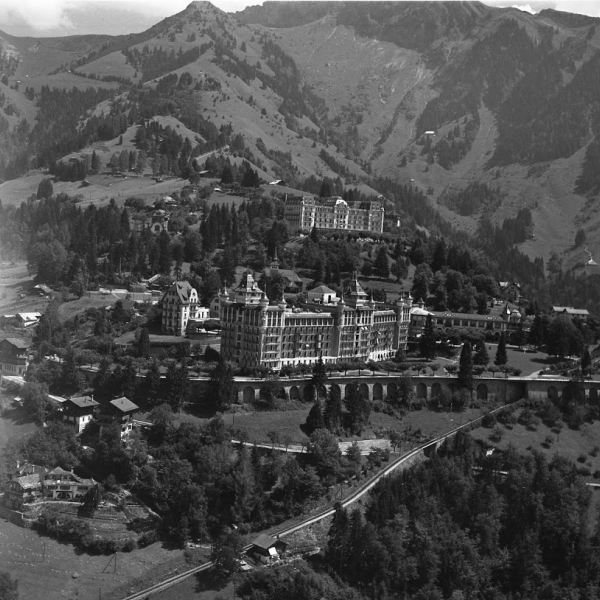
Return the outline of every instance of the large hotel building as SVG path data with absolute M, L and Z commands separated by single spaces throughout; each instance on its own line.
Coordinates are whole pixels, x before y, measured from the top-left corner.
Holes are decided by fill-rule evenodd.
M 383 233 L 384 213 L 383 203 L 376 201 L 346 201 L 340 197 L 320 198 L 309 196 L 292 196 L 286 198 L 284 211 L 285 219 L 290 227 L 290 233 L 294 234 L 300 231 L 309 231 L 313 228 L 371 232 L 376 233 Z
M 271 304 L 250 273 L 246 273 L 239 287 L 229 294 L 225 291 L 220 295 L 221 311 L 221 353 L 223 358 L 243 366 L 266 366 L 276 370 L 289 365 L 316 363 L 321 356 L 324 362 L 383 360 L 393 357 L 398 349 L 406 347 L 412 300 L 409 296 L 399 299 L 395 306 L 372 303 L 355 277 L 341 299 L 329 288 L 322 286 L 308 292 L 308 302 L 300 308 L 291 308 L 284 302 L 277 305 Z

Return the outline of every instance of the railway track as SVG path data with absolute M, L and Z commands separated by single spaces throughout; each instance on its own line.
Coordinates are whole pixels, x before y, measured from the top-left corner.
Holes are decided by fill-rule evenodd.
M 468 428 L 480 421 L 484 415 L 458 426 L 438 437 L 422 444 L 397 458 L 367 481 L 340 503 L 344 508 L 356 502 L 371 490 L 382 478 L 387 476 L 403 464 L 417 455 L 428 447 L 439 444 L 456 434 L 459 430 Z M 178 583 L 195 574 L 209 569 L 214 565 L 211 561 L 171 577 L 146 589 L 123 598 L 123 600 L 145 600 L 158 593 Z M 284 537 L 320 521 L 334 514 L 336 508 L 330 507 L 296 524 L 271 533 L 272 537 Z M 492 414 L 501 411 L 509 405 L 505 405 L 491 411 Z M 248 544 L 243 548 L 243 552 L 248 551 L 252 545 Z

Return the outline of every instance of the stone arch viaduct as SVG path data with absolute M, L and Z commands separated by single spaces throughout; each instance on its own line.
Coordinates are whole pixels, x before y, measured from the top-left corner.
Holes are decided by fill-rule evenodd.
M 525 397 L 529 394 L 537 394 L 553 399 L 560 397 L 570 380 L 566 378 L 490 377 L 479 377 L 474 379 L 473 397 L 482 400 L 494 397 L 502 401 L 511 402 Z M 328 378 L 327 387 L 336 387 L 343 397 L 345 397 L 348 385 L 354 382 L 358 383 L 360 392 L 369 400 L 384 401 L 390 396 L 395 396 L 398 392 L 400 376 L 396 375 L 373 375 L 369 376 L 336 376 Z M 266 389 L 274 383 L 284 389 L 289 399 L 309 400 L 310 378 L 285 378 L 273 380 L 238 378 L 238 402 L 242 404 L 253 401 L 265 394 Z M 456 386 L 456 377 L 448 376 L 411 376 L 414 394 L 419 398 L 430 400 L 439 395 L 444 387 L 452 389 Z M 598 399 L 600 386 L 600 381 L 587 380 L 581 382 L 587 398 Z
M 571 379 L 557 377 L 474 377 L 473 397 L 481 400 L 495 398 L 506 403 L 515 401 L 532 394 L 553 399 L 560 398 Z M 267 379 L 236 377 L 238 389 L 238 403 L 243 404 L 259 399 L 274 384 L 283 389 L 290 399 L 308 400 L 309 396 L 310 377 Z M 347 386 L 351 383 L 358 383 L 360 392 L 369 400 L 384 401 L 390 396 L 397 394 L 402 376 L 398 374 L 376 374 L 357 376 L 331 376 L 327 382 L 327 387 L 337 386 L 342 397 L 346 396 Z M 434 399 L 445 386 L 451 390 L 456 386 L 457 377 L 449 375 L 439 376 L 429 376 L 411 375 L 410 379 L 416 396 L 427 400 Z M 585 380 L 580 383 L 587 398 L 598 401 L 600 394 L 600 380 Z M 191 392 L 201 392 L 209 381 L 208 377 L 190 378 Z M 81 371 L 91 384 L 97 372 L 96 368 L 82 367 Z

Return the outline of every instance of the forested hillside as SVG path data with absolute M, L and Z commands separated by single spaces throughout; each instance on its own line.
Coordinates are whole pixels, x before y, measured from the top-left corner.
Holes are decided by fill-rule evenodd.
M 273 2 L 231 16 L 207 3 L 198 2 L 140 34 L 125 37 L 87 36 L 53 42 L 3 36 L 0 66 L 0 134 L 4 143 L 0 158 L 0 177 L 7 180 L 22 176 L 32 169 L 46 169 L 62 181 L 79 181 L 98 171 L 90 167 L 94 151 L 104 167 L 124 166 L 141 176 L 149 168 L 154 175 L 195 178 L 192 164 L 199 155 L 228 146 L 264 178 L 281 179 L 296 189 L 318 193 L 326 179 L 340 195 L 352 188 L 377 190 L 390 200 L 407 225 L 414 222 L 435 234 L 466 231 L 473 236 L 482 221 L 500 229 L 523 208 L 531 212 L 527 235 L 512 238 L 510 251 L 523 250 L 531 262 L 550 259 L 551 249 L 560 246 L 566 272 L 581 261 L 573 241 L 577 227 L 586 231 L 589 251 L 600 251 L 600 241 L 593 236 L 600 218 L 591 208 L 600 191 L 595 165 L 598 156 L 597 125 L 600 33 L 593 18 L 569 18 L 550 10 L 536 16 L 513 9 L 496 9 L 477 3 L 420 3 L 302 2 L 289 5 Z M 176 132 L 153 130 L 155 117 L 174 118 L 191 132 L 186 143 Z M 118 140 L 141 127 L 134 144 L 107 157 L 102 144 Z M 507 278 L 525 278 L 528 269 L 507 271 Z M 562 207 L 569 207 L 572 217 L 560 219 Z

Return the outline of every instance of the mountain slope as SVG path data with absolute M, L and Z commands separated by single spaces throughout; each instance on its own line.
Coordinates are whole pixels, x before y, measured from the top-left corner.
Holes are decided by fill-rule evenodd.
M 478 3 L 425 3 L 349 2 L 327 3 L 327 11 L 317 3 L 301 2 L 295 12 L 302 25 L 290 28 L 294 16 L 281 2 L 266 2 L 261 9 L 255 6 L 235 15 L 243 22 L 279 27 L 278 43 L 295 58 L 312 88 L 326 99 L 331 122 L 341 115 L 342 125 L 353 124 L 352 115 L 359 110 L 361 122 L 357 124 L 358 158 L 369 162 L 372 171 L 405 181 L 414 180 L 434 197 L 445 198 L 450 191 L 463 189 L 472 181 L 481 181 L 500 186 L 505 197 L 500 206 L 476 209 L 472 215 L 455 215 L 443 205 L 440 210 L 456 225 L 474 231 L 482 210 L 499 221 L 526 206 L 534 211 L 534 225 L 539 221 L 538 241 L 525 244 L 524 249 L 531 255 L 548 257 L 551 246 L 567 251 L 572 245 L 575 229 L 583 223 L 593 232 L 596 220 L 589 212 L 585 196 L 597 197 L 600 182 L 591 166 L 600 149 L 595 140 L 600 95 L 597 80 L 600 68 L 598 20 L 549 10 L 534 16 L 515 9 L 494 9 Z M 599 240 L 589 239 L 593 251 L 600 250 Z M 425 131 L 434 131 L 436 136 L 423 136 Z M 574 255 L 570 264 L 580 259 Z
M 374 183 L 374 176 L 414 185 L 425 193 L 448 222 L 473 233 L 483 215 L 499 222 L 526 207 L 532 211 L 536 238 L 522 244 L 529 255 L 547 257 L 553 246 L 569 251 L 577 227 L 585 226 L 592 253 L 600 249 L 593 235 L 598 222 L 592 206 L 600 191 L 600 179 L 594 166 L 600 153 L 600 139 L 596 140 L 600 102 L 600 32 L 595 29 L 599 20 L 546 10 L 536 16 L 514 9 L 495 9 L 476 2 L 267 2 L 230 16 L 206 2 L 193 2 L 185 10 L 139 34 L 124 36 L 87 36 L 40 40 L 2 35 L 3 70 L 8 73 L 8 86 L 2 85 L 6 158 L 13 157 L 3 169 L 4 177 L 13 177 L 33 166 L 47 167 L 64 157 L 72 159 L 101 143 L 118 140 L 119 135 L 158 116 L 167 117 L 196 136 L 196 144 L 182 156 L 162 147 L 149 147 L 150 157 L 172 153 L 166 169 L 180 173 L 186 159 L 236 141 L 234 152 L 270 178 L 282 178 L 316 192 L 323 177 L 337 180 L 337 186 Z M 475 181 L 498 189 L 499 202 L 482 199 L 457 207 L 456 196 Z M 69 89 L 76 85 L 80 91 L 61 96 L 50 88 Z M 575 252 L 571 263 L 581 259 Z

